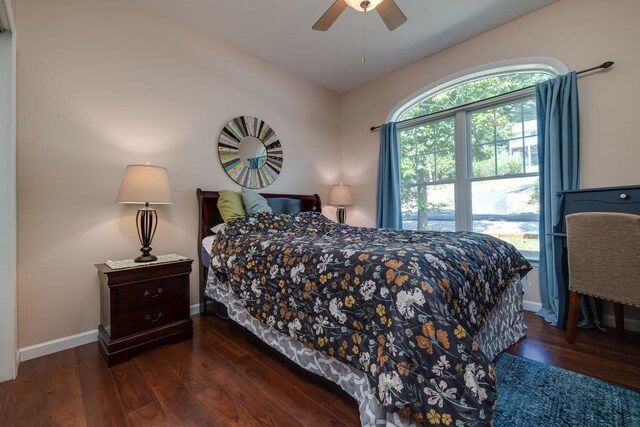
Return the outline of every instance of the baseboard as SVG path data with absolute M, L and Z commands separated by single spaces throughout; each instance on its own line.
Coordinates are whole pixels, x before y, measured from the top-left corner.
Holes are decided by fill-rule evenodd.
M 190 315 L 192 316 L 200 313 L 200 305 L 199 303 L 190 306 Z
M 640 320 L 638 319 L 625 318 L 624 322 L 624 326 L 625 330 L 636 332 L 640 332 Z M 614 315 L 608 315 L 603 315 L 602 318 L 604 325 L 615 328 L 615 319 Z
M 21 362 L 29 360 L 50 354 L 86 344 L 97 341 L 98 330 L 96 329 L 78 334 L 26 347 L 19 349 L 19 358 Z
M 640 332 L 640 319 L 625 318 L 625 330 Z M 523 306 L 524 310 L 534 312 L 538 312 L 541 308 L 541 303 L 531 301 L 523 300 Z M 602 315 L 602 321 L 605 326 L 610 327 L 615 327 L 615 318 L 612 314 Z
M 537 312 L 541 309 L 542 306 L 541 303 L 537 302 L 524 300 L 523 302 L 523 306 L 524 310 L 528 311 Z
M 18 350 L 17 361 L 18 363 L 64 350 L 97 341 L 98 330 L 92 330 L 86 332 L 42 343 L 27 347 L 22 348 Z M 192 316 L 200 312 L 200 304 L 195 304 L 190 307 L 190 313 Z

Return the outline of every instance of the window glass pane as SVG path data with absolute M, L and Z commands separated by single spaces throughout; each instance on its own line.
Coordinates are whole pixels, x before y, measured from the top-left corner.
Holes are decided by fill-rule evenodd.
M 539 163 L 538 154 L 538 145 L 537 136 L 525 138 L 525 173 L 539 173 L 538 161 Z
M 472 144 L 481 144 L 495 141 L 494 112 L 493 110 L 484 110 L 472 113 L 470 118 L 471 124 L 471 140 Z
M 484 181 L 477 181 L 472 183 L 472 197 L 473 231 L 489 234 L 513 244 L 517 249 L 535 252 L 539 251 L 538 223 L 539 217 L 539 182 L 538 177 L 526 177 L 522 178 L 509 178 Z
M 411 107 L 400 116 L 399 120 L 405 120 L 441 111 L 458 106 L 481 100 L 506 93 L 512 91 L 528 87 L 552 77 L 551 75 L 543 72 L 518 72 L 514 73 L 479 78 L 479 79 L 463 83 L 459 85 L 446 89 L 423 100 Z
M 515 139 L 510 141 L 497 144 L 497 175 L 507 175 L 520 174 L 524 173 L 523 150 L 523 139 Z
M 401 185 L 435 182 L 442 180 L 452 180 L 455 176 L 455 118 L 451 117 L 407 129 L 399 131 L 400 147 Z
M 416 172 L 416 182 L 419 183 L 431 182 L 435 181 L 435 153 L 422 150 L 418 150 L 418 156 L 416 156 L 417 169 Z
M 520 137 L 522 137 L 523 130 L 522 117 L 522 107 L 521 103 L 515 103 L 513 104 L 505 105 L 495 109 L 495 115 L 496 137 L 497 141 L 502 141 Z
M 399 133 L 400 143 L 400 163 L 401 183 L 403 184 L 416 183 L 416 172 L 417 168 L 415 155 L 417 142 L 413 135 L 415 133 L 413 129 L 405 130 Z
M 473 177 L 487 177 L 538 172 L 536 168 L 531 162 L 531 150 L 524 146 L 532 144 L 537 133 L 537 122 L 535 114 L 535 99 L 515 102 L 469 113 L 472 169 Z M 485 144 L 489 141 L 495 141 L 495 150 L 498 154 L 491 152 L 492 144 Z M 523 140 L 522 136 L 529 137 Z M 487 145 L 478 145 L 482 143 Z
M 523 116 L 525 123 L 531 122 L 536 123 L 537 117 L 536 103 L 535 99 L 531 99 L 523 102 Z M 534 126 L 533 128 L 535 132 L 537 132 L 537 128 Z M 525 129 L 529 129 L 529 127 L 525 125 Z
M 451 180 L 455 180 L 455 153 L 452 149 L 452 151 L 441 151 L 436 154 L 436 181 Z
M 434 147 L 438 150 L 449 150 L 454 151 L 455 147 L 455 122 L 454 117 L 439 121 L 434 124 L 435 140 L 437 147 Z
M 488 144 L 478 145 L 472 146 L 472 161 L 473 177 L 488 177 L 496 175 L 496 163 L 495 152 L 496 146 L 492 143 Z
M 444 231 L 455 231 L 455 184 L 442 184 L 440 185 L 428 185 L 416 186 L 401 189 L 403 229 L 415 230 Z
M 401 189 L 401 202 L 402 224 L 402 228 L 405 229 L 413 230 L 417 229 L 417 213 L 418 209 L 417 204 L 417 186 L 403 187 Z

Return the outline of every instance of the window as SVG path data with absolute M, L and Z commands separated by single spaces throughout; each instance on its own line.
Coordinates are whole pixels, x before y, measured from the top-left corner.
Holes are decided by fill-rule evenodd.
M 512 243 L 529 258 L 537 259 L 539 247 L 538 225 L 539 219 L 537 137 L 536 105 L 532 85 L 555 76 L 551 71 L 522 71 L 506 72 L 502 70 L 430 92 L 406 108 L 398 117 L 398 133 L 400 145 L 401 197 L 403 225 L 404 229 L 439 231 L 467 230 L 489 234 Z

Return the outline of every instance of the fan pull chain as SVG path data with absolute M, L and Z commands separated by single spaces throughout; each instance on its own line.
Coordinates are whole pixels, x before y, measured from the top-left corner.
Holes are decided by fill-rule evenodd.
M 366 62 L 365 47 L 365 26 L 366 14 L 368 5 L 367 3 L 369 2 L 363 2 L 363 7 L 364 11 L 362 15 L 362 55 L 361 62 L 364 63 Z

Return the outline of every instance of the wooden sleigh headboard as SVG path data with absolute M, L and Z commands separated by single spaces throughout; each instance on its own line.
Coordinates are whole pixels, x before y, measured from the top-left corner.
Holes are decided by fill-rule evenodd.
M 199 212 L 199 219 L 197 249 L 199 260 L 200 306 L 200 312 L 206 316 L 206 299 L 204 293 L 207 280 L 208 269 L 202 265 L 201 245 L 204 238 L 213 234 L 210 229 L 216 225 L 224 223 L 217 207 L 220 192 L 216 191 L 205 191 L 198 188 L 197 193 Z M 262 193 L 260 194 L 267 199 L 274 212 L 289 214 L 310 211 L 321 212 L 322 207 L 320 197 L 316 194 L 308 195 L 274 194 Z

